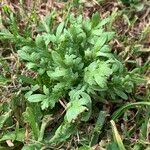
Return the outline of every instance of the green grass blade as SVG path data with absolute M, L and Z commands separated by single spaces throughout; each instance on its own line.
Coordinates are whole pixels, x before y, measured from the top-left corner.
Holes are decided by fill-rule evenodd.
M 150 106 L 150 102 L 134 102 L 136 103 L 131 103 L 124 106 L 120 108 L 115 112 L 114 113 L 112 116 L 112 120 L 115 120 L 119 117 L 128 109 L 138 106 L 143 105 L 141 106 L 146 105 Z
M 117 144 L 120 150 L 126 150 L 124 146 L 120 136 L 118 132 L 114 121 L 112 120 L 110 121 L 111 123 L 113 134 L 114 140 Z

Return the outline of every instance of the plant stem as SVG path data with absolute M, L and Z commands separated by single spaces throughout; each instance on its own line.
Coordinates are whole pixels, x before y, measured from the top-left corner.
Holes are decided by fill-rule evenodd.
M 45 129 L 49 122 L 53 120 L 52 116 L 50 115 L 48 115 L 43 118 L 41 127 L 39 136 L 38 141 L 39 142 L 43 140 L 44 133 Z
M 91 140 L 90 145 L 91 147 L 97 144 L 99 136 L 101 132 L 101 130 L 105 122 L 105 120 L 107 116 L 107 112 L 105 111 L 100 111 L 99 114 L 97 121 L 95 125 L 95 128 L 94 128 Z

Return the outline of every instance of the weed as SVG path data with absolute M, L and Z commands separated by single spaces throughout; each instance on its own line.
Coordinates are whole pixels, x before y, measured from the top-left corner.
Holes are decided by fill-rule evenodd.
M 18 21 L 16 16 L 6 7 L 4 11 L 7 9 L 7 24 L 5 27 L 1 18 L 2 29 L 0 32 L 0 39 L 3 43 L 3 47 L 9 47 L 6 43 L 10 42 L 13 49 L 17 52 L 19 65 L 16 75 L 19 79 L 14 81 L 18 83 L 20 89 L 15 89 L 12 97 L 10 103 L 7 102 L 0 105 L 0 125 L 2 132 L 0 139 L 3 148 L 7 145 L 11 147 L 26 149 L 34 149 L 49 148 L 53 149 L 61 147 L 65 148 L 68 146 L 60 144 L 67 144 L 67 140 L 71 141 L 71 147 L 81 147 L 78 149 L 90 149 L 96 145 L 109 149 L 125 149 L 129 146 L 124 144 L 125 140 L 121 136 L 116 122 L 121 116 L 123 121 L 129 117 L 130 118 L 132 113 L 126 114 L 127 110 L 135 108 L 138 106 L 147 106 L 149 109 L 149 92 L 147 89 L 144 101 L 140 101 L 143 96 L 136 95 L 137 85 L 143 85 L 147 81 L 140 75 L 146 71 L 149 66 L 149 60 L 143 65 L 137 65 L 136 62 L 131 62 L 127 51 L 118 54 L 113 52 L 111 42 L 118 38 L 112 27 L 116 18 L 122 15 L 127 22 L 130 29 L 135 22 L 131 23 L 127 15 L 115 12 L 107 18 L 101 19 L 98 12 L 89 17 L 85 18 L 81 15 L 77 16 L 71 12 L 72 5 L 78 5 L 78 1 L 74 1 L 66 14 L 61 23 L 56 22 L 56 12 L 54 11 L 49 15 L 42 19 L 37 23 L 37 15 L 27 26 L 25 32 L 21 32 L 18 26 Z M 7 86 L 12 80 L 6 76 L 7 72 L 11 72 L 8 62 L 6 62 L 3 55 L 0 60 L 2 68 L 2 72 L 0 75 L 0 85 Z M 146 134 L 149 117 L 149 112 L 145 121 L 141 120 L 136 124 L 141 130 L 139 138 L 139 142 L 135 143 L 134 148 L 143 148 L 145 145 L 138 144 L 143 140 L 148 137 Z M 133 48 L 132 55 L 135 53 L 141 53 L 134 43 L 130 46 Z M 30 28 L 33 20 L 36 24 L 34 34 Z M 19 71 L 19 67 L 22 69 L 22 64 L 28 76 Z M 130 128 L 130 131 L 123 136 L 133 135 L 134 130 Z M 98 142 L 103 140 L 103 134 L 106 142 L 103 146 Z M 141 38 L 143 39 L 147 33 L 147 27 Z M 136 115 L 136 110 L 132 110 L 135 117 Z M 107 109 L 107 104 L 112 107 Z M 145 107 L 140 110 L 145 112 Z M 131 63 L 133 67 L 127 67 Z M 133 143 L 130 141 L 130 149 Z M 138 115 L 138 121 L 141 115 Z M 111 123 L 111 129 L 108 127 Z M 124 129 L 127 128 L 120 126 Z

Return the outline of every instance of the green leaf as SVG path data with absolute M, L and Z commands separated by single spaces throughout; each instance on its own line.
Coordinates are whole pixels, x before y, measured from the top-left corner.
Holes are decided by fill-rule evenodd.
M 107 35 L 106 34 L 102 34 L 97 40 L 97 42 L 95 44 L 93 49 L 94 53 L 94 54 L 100 50 L 103 45 L 104 45 L 107 40 Z
M 94 78 L 97 84 L 102 88 L 103 88 L 107 86 L 106 82 L 107 84 L 107 78 L 104 78 L 102 75 L 101 77 L 99 73 L 95 73 L 94 76 Z
M 88 33 L 89 33 L 92 27 L 92 24 L 89 18 L 88 18 L 84 21 L 83 22 L 83 29 Z
M 25 122 L 28 122 L 32 130 L 34 137 L 35 140 L 37 140 L 39 136 L 39 132 L 40 134 L 38 123 L 36 121 L 32 108 L 28 107 L 27 106 L 25 113 L 24 111 L 23 115 Z
M 32 92 L 36 91 L 41 87 L 37 84 L 35 85 L 31 85 L 31 90 Z
M 69 138 L 72 134 L 76 132 L 76 125 L 74 124 L 63 122 L 58 128 L 56 131 L 54 136 L 50 139 L 49 143 L 53 145 L 56 144 L 57 144 L 64 141 Z
M 115 35 L 115 32 L 106 32 L 104 33 L 106 37 L 107 35 L 107 42 L 113 39 Z
M 44 84 L 43 89 L 43 91 L 45 95 L 49 95 L 49 90 Z
M 111 18 L 109 16 L 108 18 L 102 19 L 100 23 L 98 24 L 97 28 L 99 28 L 103 26 L 109 22 Z
M 61 34 L 63 30 L 65 23 L 63 22 L 61 22 L 57 28 L 56 32 L 56 36 L 59 37 Z
M 52 99 L 47 98 L 45 99 L 41 102 L 41 106 L 42 110 L 44 110 L 48 108 L 50 105 L 52 109 L 55 105 L 55 101 Z
M 11 109 L 9 112 L 7 112 L 4 114 L 0 116 L 0 128 L 2 128 L 4 124 L 10 116 L 12 111 Z
M 36 85 L 36 82 L 33 78 L 25 76 L 26 75 L 20 75 L 18 76 L 20 80 L 24 83 L 26 83 L 32 85 Z
M 70 102 L 67 107 L 66 118 L 67 116 L 67 121 L 70 122 L 74 121 L 78 116 L 80 114 L 86 110 L 87 110 L 87 107 L 83 106 L 79 101 L 75 101 L 70 104 Z
M 34 95 L 30 95 L 28 98 L 28 101 L 31 102 L 40 102 L 47 98 L 47 96 L 42 94 L 32 94 Z
M 82 113 L 86 111 L 89 111 L 89 113 L 87 114 L 81 119 L 86 120 L 88 120 L 89 116 L 90 111 L 88 110 L 91 110 L 91 99 L 88 94 L 85 93 L 81 91 L 78 91 L 74 93 L 73 96 L 70 96 L 74 99 L 70 100 L 72 101 L 68 103 L 67 108 L 66 117 L 68 122 L 70 123 L 76 120 L 78 116 Z M 88 114 L 88 116 L 86 119 L 86 117 Z
M 8 132 L 10 133 L 5 133 L 3 137 L 2 135 L 2 139 L 1 137 L 0 142 L 8 140 L 14 140 L 15 139 L 17 141 L 24 142 L 25 138 L 25 130 L 26 129 L 23 128 L 19 129 L 19 132 L 18 130 L 16 135 L 16 131 Z
M 39 47 L 41 47 L 42 44 L 43 46 L 43 36 L 38 34 L 35 40 L 36 45 Z
M 109 53 L 105 53 L 100 51 L 96 53 L 96 56 L 99 56 L 109 58 L 109 59 L 114 58 L 113 54 Z
M 99 12 L 96 12 L 96 13 L 92 15 L 92 28 L 96 27 L 99 23 L 100 19 L 100 17 Z
M 43 36 L 45 43 L 47 47 L 50 42 L 55 43 L 57 40 L 56 36 L 53 34 L 45 34 L 44 37 Z
M 19 134 L 19 122 L 16 123 L 15 133 L 16 135 L 14 140 L 13 138 L 13 141 L 17 139 L 17 135 Z
M 105 31 L 102 29 L 96 29 L 91 31 L 93 32 L 91 33 L 93 36 L 97 35 L 95 36 L 99 36 Z
M 54 69 L 56 70 L 54 71 L 47 71 L 47 74 L 50 78 L 55 80 L 61 77 L 62 78 L 68 74 L 66 73 L 68 73 L 66 69 L 62 69 L 58 67 Z
M 112 73 L 112 69 L 110 69 L 109 64 L 106 62 L 100 62 L 96 61 L 98 62 L 94 62 L 89 65 L 85 70 L 85 74 L 84 78 L 85 82 L 86 82 L 90 85 L 96 85 L 96 83 L 102 88 L 106 87 L 107 83 L 107 79 Z
M 141 1 L 141 3 L 131 5 L 134 7 L 136 7 L 134 8 L 138 11 L 142 11 L 144 9 L 144 5 Z
M 59 54 L 55 51 L 52 51 L 51 54 L 52 54 L 52 58 L 53 60 L 56 64 L 62 66 L 60 65 L 64 65 L 63 60 Z
M 100 50 L 100 52 L 112 54 L 110 53 L 111 51 L 111 47 L 108 45 L 104 45 Z
M 114 89 L 116 94 L 120 97 L 126 100 L 128 99 L 128 97 L 122 90 L 115 88 Z
M 50 33 L 50 30 L 49 25 L 46 20 L 44 20 L 41 16 L 41 22 L 44 28 L 47 33 Z
M 24 60 L 30 61 L 30 55 L 26 52 L 22 50 L 18 50 L 18 53 L 19 57 L 20 57 Z

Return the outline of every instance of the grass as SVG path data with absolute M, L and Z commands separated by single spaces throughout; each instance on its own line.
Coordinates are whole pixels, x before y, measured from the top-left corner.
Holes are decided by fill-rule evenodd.
M 0 149 L 77 149 L 82 150 L 87 149 L 130 150 L 137 150 L 150 149 L 149 143 L 150 94 L 149 90 L 150 84 L 150 79 L 149 75 L 150 71 L 150 59 L 149 55 L 150 47 L 150 14 L 148 1 L 123 1 L 115 0 L 111 2 L 107 1 L 66 1 L 44 2 L 40 1 L 28 3 L 25 1 L 14 2 L 2 1 L 0 8 L 1 15 L 0 16 L 0 85 Z M 91 57 L 90 51 L 86 51 L 86 57 L 81 53 L 76 55 L 83 59 L 71 69 L 78 71 L 79 77 L 69 75 L 69 77 L 63 72 L 57 70 L 58 66 L 66 69 L 71 68 L 63 65 L 59 62 L 65 61 L 66 57 L 62 60 L 60 60 L 60 56 L 63 58 L 63 54 L 60 50 L 64 52 L 67 48 L 72 46 L 74 51 L 78 49 L 80 41 L 85 40 L 84 35 L 78 36 L 82 27 L 80 27 L 81 22 L 80 13 L 85 18 L 89 17 L 92 22 L 92 26 L 96 26 L 97 22 L 101 20 L 104 32 L 115 33 L 111 40 L 106 42 L 105 37 L 98 39 L 97 45 L 93 46 L 95 50 Z M 87 75 L 96 76 L 90 71 L 89 63 L 99 61 L 104 62 L 109 60 L 109 62 L 101 71 L 107 70 L 104 75 L 99 74 L 98 79 L 91 83 Z M 64 27 L 69 34 L 74 34 L 74 43 L 66 46 L 59 38 L 64 34 Z M 59 88 L 56 97 L 59 93 L 59 98 L 53 103 L 42 103 L 43 99 L 51 96 L 54 85 L 57 85 L 56 92 Z M 42 39 L 46 35 L 51 35 L 55 33 L 58 39 L 54 43 L 51 39 L 46 46 L 42 43 Z M 111 65 L 117 63 L 119 69 L 123 66 L 124 72 L 109 73 L 112 71 Z M 32 54 L 39 48 L 42 50 L 40 55 L 40 63 L 37 56 Z M 110 48 L 104 47 L 102 52 L 97 51 L 97 46 L 101 49 L 103 42 Z M 88 39 L 85 43 L 83 50 L 87 48 L 92 48 L 91 43 L 87 44 Z M 85 69 L 75 69 L 84 62 Z M 47 55 L 51 60 L 52 67 L 46 67 L 49 62 Z M 71 14 L 75 15 L 75 21 L 70 22 Z M 57 82 L 66 84 L 58 87 Z M 44 54 L 45 49 L 53 51 Z M 122 77 L 126 84 L 120 84 Z M 105 90 L 106 83 L 110 90 Z M 33 61 L 27 59 L 32 55 Z M 71 25 L 76 27 L 71 31 Z M 25 55 L 26 50 L 31 55 Z M 70 81 L 69 88 L 65 87 Z M 86 70 L 87 76 L 82 73 Z M 87 30 L 90 25 L 85 25 Z M 77 27 L 77 33 L 73 32 Z M 80 53 L 83 47 L 79 47 Z M 44 74 L 44 68 L 48 73 Z M 116 82 L 111 82 L 113 78 Z M 103 67 L 100 63 L 99 68 Z M 92 31 L 88 30 L 87 34 Z

